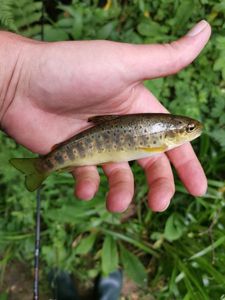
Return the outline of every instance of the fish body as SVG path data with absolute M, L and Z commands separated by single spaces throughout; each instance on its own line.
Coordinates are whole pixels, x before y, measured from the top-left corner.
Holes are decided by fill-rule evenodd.
M 188 117 L 166 114 L 147 113 L 141 114 L 98 116 L 88 119 L 95 125 L 77 134 L 68 140 L 60 144 L 48 154 L 41 158 L 35 159 L 12 159 L 11 162 L 15 167 L 27 175 L 26 183 L 26 187 L 31 191 L 35 190 L 45 178 L 55 171 L 71 171 L 75 166 L 96 165 L 112 162 L 123 162 L 147 157 L 155 154 L 164 152 L 194 139 L 200 135 L 202 131 L 202 123 Z M 35 178 L 31 178 L 33 173 L 42 175 L 40 179 L 35 182 Z M 27 164 L 32 166 L 25 166 Z

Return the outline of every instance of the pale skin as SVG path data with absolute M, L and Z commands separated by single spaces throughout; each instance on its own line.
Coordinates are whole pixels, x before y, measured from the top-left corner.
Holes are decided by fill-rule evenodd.
M 143 80 L 161 77 L 176 73 L 191 63 L 199 54 L 209 39 L 211 31 L 209 24 L 205 21 L 200 21 L 194 29 L 182 38 L 169 44 L 159 45 L 136 45 L 103 41 L 45 43 L 34 41 L 6 32 L 0 32 L 0 118 L 1 128 L 18 142 L 35 153 L 44 154 L 48 153 L 53 145 L 65 140 L 87 127 L 87 118 L 94 115 L 111 114 L 122 114 L 148 112 L 167 112 L 150 91 L 143 86 Z M 173 177 L 170 162 L 173 164 L 179 176 L 189 193 L 196 196 L 203 195 L 207 188 L 207 181 L 203 170 L 190 144 L 186 144 L 164 154 L 149 158 L 139 160 L 138 162 L 145 172 L 149 188 L 148 199 L 148 205 L 154 211 L 164 211 L 168 206 L 175 190 Z M 128 163 L 108 163 L 102 167 L 109 181 L 109 191 L 107 195 L 106 204 L 109 211 L 116 212 L 121 212 L 127 209 L 132 199 L 134 192 L 134 182 L 133 175 Z M 100 180 L 96 166 L 78 167 L 72 172 L 75 179 L 75 194 L 79 199 L 88 200 L 93 198 L 98 189 Z

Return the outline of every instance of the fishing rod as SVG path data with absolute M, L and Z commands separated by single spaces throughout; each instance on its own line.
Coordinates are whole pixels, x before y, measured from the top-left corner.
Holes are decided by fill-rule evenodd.
M 39 266 L 40 248 L 40 234 L 41 218 L 40 220 L 41 213 L 41 209 L 40 211 L 41 205 L 41 187 L 37 189 L 36 200 L 36 222 L 35 235 L 34 264 L 34 274 L 33 293 L 33 300 L 39 300 Z M 44 8 L 45 10 L 44 0 L 42 0 L 42 6 L 41 25 L 41 39 L 43 42 L 44 38 Z
M 35 241 L 34 260 L 34 280 L 33 295 L 33 299 L 35 300 L 39 300 L 39 263 L 40 245 L 40 224 L 41 226 L 40 218 L 40 214 L 41 196 L 41 188 L 38 188 L 37 192 L 36 201 L 36 224 Z

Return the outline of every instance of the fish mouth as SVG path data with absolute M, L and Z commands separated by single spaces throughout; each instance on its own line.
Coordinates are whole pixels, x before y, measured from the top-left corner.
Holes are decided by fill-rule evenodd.
M 204 127 L 202 123 L 198 122 L 197 127 L 195 131 L 194 135 L 196 138 L 200 136 L 202 134 Z

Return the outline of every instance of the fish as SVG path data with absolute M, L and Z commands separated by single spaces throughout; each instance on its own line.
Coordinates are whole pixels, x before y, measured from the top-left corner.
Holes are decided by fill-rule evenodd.
M 14 158 L 10 159 L 10 163 L 17 169 L 25 174 L 25 185 L 28 191 L 35 191 L 52 172 L 70 172 L 76 167 L 92 165 L 100 165 L 113 162 L 125 162 L 139 159 L 165 152 L 192 140 L 200 136 L 204 126 L 198 121 L 188 117 L 163 113 L 141 113 L 139 114 L 113 115 L 93 116 L 87 120 L 93 125 L 77 134 L 65 141 L 53 147 L 51 152 L 41 157 L 33 158 Z

